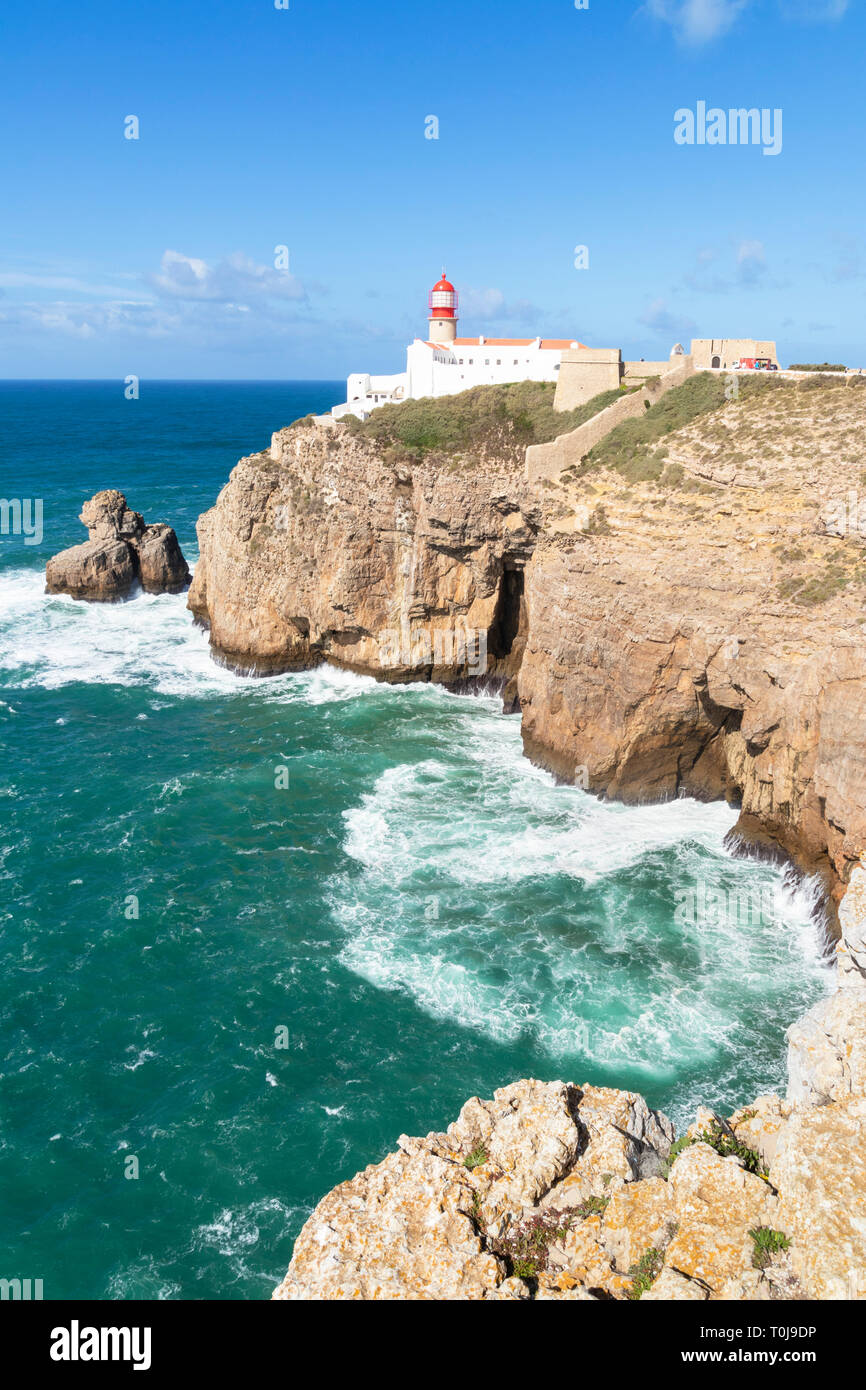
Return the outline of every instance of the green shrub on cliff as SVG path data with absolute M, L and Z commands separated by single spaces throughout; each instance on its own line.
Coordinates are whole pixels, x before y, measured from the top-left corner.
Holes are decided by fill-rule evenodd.
M 726 399 L 724 378 L 710 373 L 700 373 L 669 392 L 641 416 L 623 421 L 591 450 L 584 461 L 584 471 L 606 468 L 615 469 L 636 482 L 659 479 L 662 472 L 661 461 L 654 459 L 653 448 L 664 436 L 723 405 Z
M 488 1155 L 484 1145 L 480 1145 L 464 1159 L 464 1166 L 471 1171 L 487 1162 Z
M 772 1261 L 773 1256 L 790 1248 L 791 1241 L 783 1232 L 766 1226 L 761 1226 L 748 1231 L 754 1246 L 752 1261 L 753 1266 L 758 1269 L 765 1269 Z
M 553 406 L 555 383 L 527 381 L 505 385 L 476 387 L 452 396 L 414 400 L 377 408 L 365 422 L 348 415 L 343 421 L 353 435 L 371 440 L 390 461 L 419 462 L 430 454 L 471 456 L 485 453 L 509 462 L 522 462 L 525 448 L 530 444 L 547 442 L 572 430 L 620 397 L 616 390 L 603 393 L 571 412 L 555 412 Z
M 716 1118 L 710 1124 L 709 1128 L 691 1136 L 683 1136 L 672 1144 L 667 1159 L 667 1172 L 682 1152 L 696 1143 L 706 1143 L 721 1157 L 735 1156 L 747 1170 L 766 1180 L 767 1176 L 765 1164 L 759 1154 L 739 1140 L 730 1125 Z
M 626 1296 L 628 1300 L 638 1301 L 649 1289 L 661 1273 L 664 1265 L 664 1252 L 652 1246 L 642 1254 L 639 1260 L 629 1269 L 628 1274 L 633 1282 Z
M 665 436 L 728 404 L 733 408 L 760 393 L 783 385 L 773 378 L 740 380 L 738 384 L 738 395 L 735 401 L 728 401 L 726 376 L 703 372 L 690 377 L 681 385 L 671 390 L 641 416 L 625 420 L 618 425 L 587 454 L 581 465 L 581 473 L 605 469 L 617 471 L 633 483 L 660 481 L 664 471 L 664 448 L 656 447 Z M 675 485 L 680 481 L 678 475 L 667 473 L 664 485 Z
M 488 1250 L 504 1260 L 510 1273 L 525 1279 L 533 1279 L 547 1268 L 550 1247 L 564 1239 L 572 1225 L 581 1217 L 581 1213 L 573 1211 L 563 1211 L 551 1208 L 541 1213 L 510 1224 L 498 1235 L 487 1234 Z

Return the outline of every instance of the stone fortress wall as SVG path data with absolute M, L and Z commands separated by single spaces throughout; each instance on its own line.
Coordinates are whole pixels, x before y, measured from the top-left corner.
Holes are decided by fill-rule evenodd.
M 767 340 L 737 339 L 693 339 L 688 355 L 677 343 L 668 359 L 655 361 L 623 361 L 620 349 L 577 348 L 563 351 L 553 408 L 559 411 L 571 411 L 603 392 L 628 387 L 640 387 L 629 392 L 580 426 L 548 443 L 530 446 L 526 453 L 526 478 L 528 482 L 554 478 L 565 468 L 576 463 L 617 425 L 626 419 L 639 416 L 650 406 L 697 371 L 710 370 L 728 370 L 740 357 L 766 357 L 778 365 L 775 341 Z
M 715 368 L 724 370 L 730 368 L 734 362 L 743 357 L 755 357 L 768 358 L 778 366 L 778 359 L 775 341 L 745 339 L 693 339 L 691 345 L 691 354 L 697 371 Z
M 569 411 L 585 403 L 601 392 L 618 389 L 622 385 L 639 384 L 656 376 L 662 377 L 689 358 L 695 370 L 730 369 L 734 362 L 743 357 L 766 357 L 778 365 L 775 342 L 768 340 L 738 339 L 693 339 L 688 355 L 678 343 L 668 359 L 657 361 L 623 361 L 620 349 L 581 348 L 565 350 L 562 355 L 554 405 L 556 410 Z
M 637 364 L 641 366 L 664 367 L 666 372 L 651 372 L 645 385 L 626 394 L 576 429 L 559 436 L 549 443 L 529 446 L 526 452 L 526 478 L 528 482 L 554 478 L 566 467 L 579 463 L 583 456 L 623 420 L 639 416 L 671 389 L 682 384 L 696 370 L 690 355 L 682 354 L 665 363 Z M 564 382 L 560 379 L 554 403 L 557 410 L 571 409 L 609 387 L 594 389 L 589 396 L 580 396 L 572 405 L 560 404 L 561 399 L 572 400 L 575 393 L 566 378 L 563 397 L 559 394 Z

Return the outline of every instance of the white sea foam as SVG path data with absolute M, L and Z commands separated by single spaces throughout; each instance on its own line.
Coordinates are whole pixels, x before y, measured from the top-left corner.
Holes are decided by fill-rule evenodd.
M 599 801 L 578 788 L 562 786 L 523 759 L 516 722 L 480 710 L 468 719 L 456 755 L 392 767 L 346 816 L 345 850 L 358 869 L 333 882 L 329 902 L 344 933 L 343 964 L 378 987 L 406 992 L 427 1012 L 482 1031 L 506 1044 L 527 1035 L 554 1057 L 579 1054 L 589 1063 L 644 1068 L 658 1079 L 747 1043 L 748 1017 L 771 1007 L 777 986 L 813 995 L 826 981 L 821 931 L 815 920 L 816 885 L 786 880 L 777 866 L 734 859 L 722 845 L 737 813 L 725 804 L 678 800 L 662 805 L 631 807 Z M 701 914 L 693 924 L 674 921 L 672 884 L 707 880 L 774 900 L 775 917 L 752 928 Z
M 738 817 L 725 803 L 702 804 L 681 799 L 662 806 L 628 806 L 603 802 L 577 788 L 556 786 L 549 775 L 524 762 L 512 739 L 508 740 L 510 762 L 507 786 L 490 776 L 491 758 L 476 797 L 465 800 L 450 795 L 456 781 L 451 768 L 432 760 L 388 769 L 359 807 L 347 813 L 346 851 L 372 872 L 392 881 L 412 874 L 427 856 L 434 856 L 438 868 L 468 883 L 514 882 L 541 874 L 565 873 L 588 884 L 636 862 L 653 850 L 673 849 L 686 838 L 714 850 Z M 486 812 L 496 824 L 496 854 L 479 854 L 477 835 L 479 812 Z M 471 757 L 478 749 L 462 748 Z
M 257 1268 L 250 1262 L 261 1253 L 263 1262 L 273 1249 L 273 1243 L 300 1218 L 306 1218 L 309 1209 L 290 1206 L 273 1197 L 256 1200 L 238 1209 L 225 1208 L 210 1222 L 201 1225 L 192 1232 L 192 1246 L 201 1256 L 209 1252 L 225 1263 L 225 1279 L 227 1284 L 250 1277 L 262 1279 L 263 1287 L 273 1283 L 270 1270 Z
M 248 697 L 314 705 L 368 698 L 409 702 L 406 730 L 439 721 L 438 755 L 391 767 L 345 816 L 345 850 L 353 869 L 329 884 L 329 902 L 342 934 L 342 963 L 379 988 L 402 990 L 426 1011 L 509 1043 L 527 1034 L 553 1056 L 574 1055 L 613 1067 L 646 1067 L 657 1078 L 712 1058 L 722 1077 L 736 1047 L 748 1055 L 751 1019 L 773 1010 L 778 988 L 813 999 L 824 978 L 820 935 L 811 912 L 816 890 L 805 884 L 789 892 L 778 919 L 752 932 L 699 914 L 694 924 L 671 925 L 671 884 L 716 876 L 731 884 L 781 889 L 782 874 L 771 865 L 734 861 L 721 844 L 737 816 L 728 806 L 684 801 L 637 807 L 601 803 L 578 788 L 561 786 L 522 757 L 517 720 L 503 717 L 494 698 L 464 701 L 427 685 L 394 688 L 330 667 L 274 678 L 239 677 L 211 660 L 206 633 L 193 625 L 184 596 L 137 596 L 122 604 L 94 605 L 45 594 L 41 572 L 21 570 L 0 573 L 0 685 L 57 689 L 74 682 L 146 687 L 157 697 Z M 154 789 L 162 809 L 186 790 L 175 778 Z
M 239 676 L 212 660 L 206 632 L 195 625 L 186 605 L 186 595 L 150 595 L 140 592 L 121 603 L 100 604 L 77 601 L 65 595 L 46 595 L 43 573 L 29 568 L 0 572 L 0 677 L 7 686 L 58 688 L 74 683 L 148 686 L 160 694 L 178 696 L 240 695 L 253 690 L 267 698 L 318 704 L 358 697 L 376 682 L 328 666 L 295 675 L 262 678 Z

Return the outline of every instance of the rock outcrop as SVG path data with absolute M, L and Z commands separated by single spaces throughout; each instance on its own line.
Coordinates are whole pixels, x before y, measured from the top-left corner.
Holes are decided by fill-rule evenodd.
M 214 655 L 238 669 L 259 672 L 298 669 L 325 661 L 393 681 L 428 680 L 451 682 L 475 676 L 506 678 L 517 671 L 522 643 L 522 572 L 535 543 L 536 518 L 521 506 L 518 466 L 488 466 L 469 476 L 431 464 L 411 467 L 383 462 L 369 445 L 344 431 L 312 427 L 286 429 L 275 436 L 270 452 L 242 459 L 213 508 L 198 521 L 201 557 L 189 597 L 190 609 L 209 626 Z
M 320 1203 L 298 1236 L 288 1273 L 273 1295 L 274 1299 L 634 1299 L 663 1300 L 866 1299 L 866 981 L 858 969 L 866 930 L 866 863 L 857 866 L 841 908 L 838 990 L 789 1031 L 789 1096 L 762 1096 L 727 1119 L 704 1109 L 676 1145 L 671 1124 L 636 1094 L 585 1085 L 521 1081 L 496 1092 L 491 1102 L 472 1098 L 445 1133 L 399 1139 L 399 1151 L 333 1190 Z
M 850 440 L 862 428 L 866 393 L 841 386 L 808 392 L 782 386 L 733 401 L 666 436 L 660 458 L 611 453 L 533 486 L 514 459 L 426 456 L 417 462 L 340 426 L 328 430 L 304 421 L 275 435 L 269 451 L 241 460 L 212 510 L 199 521 L 201 558 L 189 596 L 190 609 L 209 627 L 214 655 L 241 670 L 263 672 L 300 668 L 325 660 L 389 680 L 428 679 L 454 683 L 483 676 L 507 683 L 507 706 L 522 712 L 525 750 L 532 759 L 600 794 L 627 800 L 725 797 L 741 807 L 738 840 L 790 856 L 805 870 L 821 874 L 835 903 L 866 842 L 866 651 L 861 630 L 866 555 L 857 529 L 838 536 L 840 503 L 827 530 L 827 500 L 857 489 L 864 462 Z M 674 410 L 676 391 L 665 397 L 664 408 Z
M 178 593 L 190 583 L 190 574 L 173 529 L 162 523 L 147 525 L 140 514 L 129 510 L 124 495 L 115 489 L 98 493 L 84 504 L 80 519 L 88 529 L 90 540 L 58 553 L 49 561 L 46 570 L 46 590 L 51 593 L 66 593 L 78 599 L 112 601 L 125 597 L 137 582 L 149 593 Z
M 523 1080 L 496 1092 L 492 1101 L 470 1100 L 446 1132 L 421 1139 L 400 1138 L 400 1150 L 332 1191 L 317 1207 L 298 1237 L 288 1273 L 273 1295 L 276 1300 L 583 1299 L 736 1299 L 828 1296 L 847 1279 L 847 1261 L 866 1260 L 866 1239 L 851 1243 L 852 1222 L 831 1225 L 839 1256 L 821 1230 L 822 1211 L 843 1194 L 829 1177 L 819 1197 L 802 1191 L 809 1160 L 817 1162 L 825 1132 L 803 1124 L 769 1177 L 748 1170 L 743 1161 L 698 1138 L 669 1162 L 672 1129 L 665 1117 L 649 1110 L 639 1096 L 601 1088 Z M 761 1266 L 754 1231 L 774 1232 L 784 1245 Z M 584 1122 L 584 1106 L 592 1111 L 592 1123 Z M 841 1244 L 839 1225 L 845 1224 L 846 1245 Z M 627 1112 L 633 1128 L 619 1124 Z
M 492 1101 L 470 1100 L 446 1132 L 421 1139 L 400 1138 L 400 1150 L 338 1188 L 322 1201 L 300 1234 L 289 1272 L 274 1298 L 385 1299 L 509 1299 L 530 1297 L 530 1288 L 519 1274 L 521 1241 L 533 1248 L 532 1229 L 545 1235 L 544 1291 L 553 1294 L 591 1283 L 590 1291 L 624 1286 L 600 1239 L 600 1225 L 587 1209 L 603 1206 L 611 1183 L 614 1191 L 637 1179 L 649 1154 L 659 1166 L 669 1152 L 672 1130 L 667 1119 L 649 1110 L 640 1097 L 615 1091 L 524 1081 L 496 1092 Z M 585 1276 L 580 1280 L 573 1271 L 579 1265 Z
M 864 968 L 864 949 L 866 945 L 866 862 L 866 857 L 852 872 L 849 886 L 839 909 L 841 936 L 836 949 L 836 988 L 788 1030 L 789 1101 L 795 1104 L 826 1105 L 832 1102 L 844 1102 L 866 1096 L 866 972 Z

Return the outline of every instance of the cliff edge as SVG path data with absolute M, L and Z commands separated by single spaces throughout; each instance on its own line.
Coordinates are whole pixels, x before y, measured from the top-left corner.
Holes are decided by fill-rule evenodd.
M 735 837 L 821 875 L 840 917 L 838 988 L 789 1030 L 789 1095 L 765 1096 L 728 1118 L 702 1110 L 683 1139 L 637 1095 L 585 1085 L 520 1080 L 487 1100 L 471 1099 L 445 1133 L 399 1140 L 399 1150 L 327 1195 L 304 1227 L 277 1298 L 722 1299 L 866 1297 L 866 1166 L 860 1137 L 866 1117 L 866 654 L 863 638 L 866 512 L 860 505 L 866 394 L 856 382 L 757 380 L 734 384 L 702 372 L 621 424 L 549 479 L 526 481 L 524 450 L 579 422 L 553 422 L 542 393 L 486 392 L 377 410 L 369 419 L 326 428 L 304 420 L 274 435 L 269 451 L 243 459 L 199 527 L 201 554 L 188 604 L 209 630 L 216 659 L 263 674 L 328 661 L 391 681 L 496 682 L 509 708 L 521 711 L 525 751 L 537 762 L 599 794 L 635 801 L 721 796 L 741 807 Z
M 270 450 L 241 460 L 215 505 L 199 522 L 200 556 L 188 602 L 198 619 L 209 626 L 214 656 L 243 671 L 283 671 L 327 661 L 388 680 L 498 681 L 521 718 L 527 755 L 594 792 L 626 800 L 660 800 L 686 793 L 740 805 L 739 839 L 790 855 L 804 870 L 820 873 L 836 902 L 866 842 L 866 655 L 862 625 L 866 562 L 859 504 L 866 391 L 819 378 L 811 390 L 785 382 L 748 382 L 728 401 L 722 379 L 700 373 L 636 419 L 627 421 L 556 479 L 527 484 L 522 460 L 541 416 L 485 397 L 484 431 L 467 426 L 462 398 L 385 408 L 365 422 L 326 428 L 304 420 L 274 436 Z

